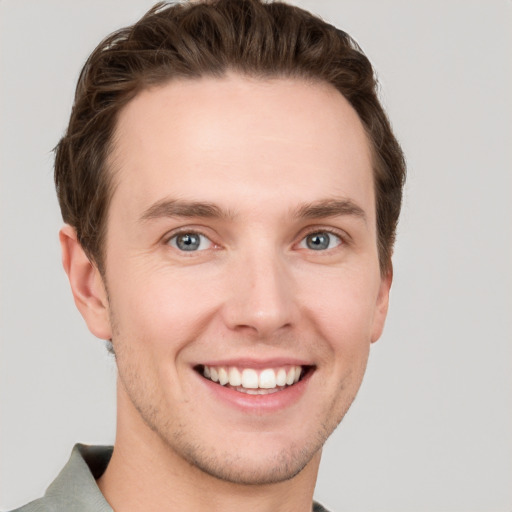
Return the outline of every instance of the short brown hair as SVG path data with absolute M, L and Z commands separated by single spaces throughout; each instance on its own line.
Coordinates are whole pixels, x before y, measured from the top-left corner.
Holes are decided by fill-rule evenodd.
M 260 0 L 207 0 L 171 5 L 159 2 L 134 25 L 117 31 L 101 42 L 88 59 L 80 75 L 68 129 L 56 147 L 55 182 L 63 219 L 76 229 L 78 240 L 92 261 L 103 271 L 105 230 L 109 202 L 112 195 L 112 177 L 107 168 L 107 161 L 119 112 L 138 92 L 152 85 L 161 84 L 176 78 L 222 77 L 229 71 L 262 78 L 293 77 L 330 83 L 347 99 L 358 114 L 367 133 L 372 151 L 376 200 L 378 247 L 381 272 L 385 274 L 391 267 L 391 256 L 401 204 L 405 172 L 404 157 L 377 96 L 377 81 L 371 64 L 355 41 L 347 34 L 302 9 L 279 2 L 267 3 Z

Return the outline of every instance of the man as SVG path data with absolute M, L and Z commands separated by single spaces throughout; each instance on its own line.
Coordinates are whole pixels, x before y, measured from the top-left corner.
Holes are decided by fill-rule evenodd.
M 43 498 L 20 510 L 160 510 L 211 510 L 304 511 L 324 509 L 312 499 L 323 444 L 342 419 L 356 395 L 365 370 L 370 344 L 378 339 L 384 326 L 392 277 L 391 256 L 405 173 L 403 156 L 377 98 L 372 66 L 349 36 L 298 8 L 255 0 L 222 0 L 178 5 L 157 5 L 132 27 L 118 31 L 102 42 L 89 58 L 80 76 L 69 126 L 56 151 L 55 180 L 65 225 L 60 232 L 63 262 L 77 306 L 94 336 L 110 341 L 118 369 L 117 433 L 114 449 L 77 445 L 69 462 Z

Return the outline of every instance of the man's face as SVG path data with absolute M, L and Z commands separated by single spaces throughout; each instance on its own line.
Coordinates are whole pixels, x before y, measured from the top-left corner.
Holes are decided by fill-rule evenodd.
M 320 453 L 321 446 L 345 414 L 360 387 L 371 342 L 379 338 L 385 317 L 390 280 L 380 276 L 376 237 L 375 203 L 370 152 L 362 124 L 346 100 L 332 86 L 285 79 L 266 81 L 232 75 L 226 78 L 177 81 L 142 92 L 121 112 L 110 162 L 116 186 L 108 214 L 105 279 L 109 295 L 109 318 L 119 373 L 119 424 L 158 444 L 162 453 L 188 461 L 205 472 L 229 481 L 252 483 L 279 481 L 292 477 Z

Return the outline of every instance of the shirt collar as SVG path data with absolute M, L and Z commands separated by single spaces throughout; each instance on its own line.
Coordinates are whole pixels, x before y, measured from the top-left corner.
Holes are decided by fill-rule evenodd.
M 67 463 L 45 493 L 45 498 L 51 500 L 61 507 L 82 512 L 114 512 L 97 486 L 96 481 L 104 472 L 112 455 L 113 446 L 89 446 L 81 444 L 76 444 Z

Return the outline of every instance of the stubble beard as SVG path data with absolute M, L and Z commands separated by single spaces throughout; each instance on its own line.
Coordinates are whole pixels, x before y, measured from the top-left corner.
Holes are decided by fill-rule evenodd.
M 327 439 L 341 421 L 342 417 L 333 420 L 327 424 L 320 424 L 317 433 L 301 445 L 289 444 L 264 462 L 251 460 L 250 454 L 238 453 L 226 450 L 222 451 L 216 447 L 208 446 L 191 436 L 189 428 L 184 424 L 171 425 L 160 407 L 147 407 L 143 397 L 134 397 L 132 392 L 127 390 L 128 396 L 144 422 L 159 438 L 167 448 L 193 468 L 198 469 L 205 474 L 216 479 L 233 484 L 249 486 L 260 486 L 280 483 L 291 479 L 299 474 L 322 448 Z
M 356 394 L 342 405 L 333 401 L 330 408 L 326 408 L 326 422 L 319 422 L 317 431 L 301 444 L 291 443 L 283 446 L 281 450 L 272 454 L 271 458 L 263 461 L 259 459 L 251 460 L 251 453 L 236 453 L 237 450 L 221 449 L 217 446 L 208 445 L 192 432 L 190 426 L 176 421 L 171 417 L 172 413 L 165 405 L 140 378 L 140 373 L 123 365 L 123 371 L 119 373 L 122 384 L 129 399 L 147 427 L 153 431 L 172 456 L 170 460 L 176 456 L 187 463 L 190 467 L 218 480 L 233 484 L 249 486 L 260 486 L 280 483 L 291 479 L 299 474 L 322 448 L 327 439 L 340 423 L 353 400 Z M 220 434 L 225 440 L 226 434 Z
M 341 402 L 338 397 L 334 397 L 329 406 L 324 409 L 323 421 L 319 421 L 317 431 L 301 444 L 293 443 L 286 446 L 263 463 L 250 461 L 246 455 L 227 450 L 221 451 L 215 446 L 205 446 L 192 434 L 189 425 L 172 421 L 172 413 L 160 397 L 157 390 L 144 380 L 143 374 L 132 361 L 137 361 L 137 357 L 130 357 L 130 343 L 115 343 L 123 339 L 114 315 L 110 308 L 111 324 L 113 329 L 112 352 L 116 360 L 120 380 L 129 399 L 147 427 L 156 434 L 165 447 L 193 468 L 197 469 L 209 476 L 228 483 L 247 486 L 259 486 L 275 484 L 289 480 L 297 476 L 320 451 L 328 438 L 341 422 L 356 396 L 359 386 Z M 347 394 L 342 385 L 338 393 Z

